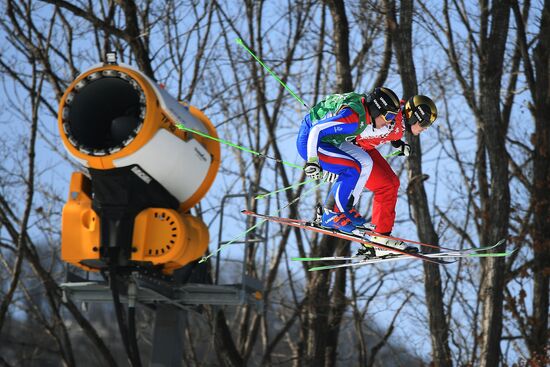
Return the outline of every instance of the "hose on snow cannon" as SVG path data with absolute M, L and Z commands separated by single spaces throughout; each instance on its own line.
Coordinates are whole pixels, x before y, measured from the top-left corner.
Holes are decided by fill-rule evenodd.
M 60 102 L 58 117 L 58 126 L 63 144 L 69 154 L 85 168 L 86 173 L 74 172 L 71 178 L 69 196 L 62 213 L 62 260 L 90 271 L 104 269 L 113 264 L 119 267 L 153 266 L 168 274 L 174 270 L 200 257 L 207 249 L 209 238 L 208 229 L 202 220 L 189 214 L 189 210 L 203 198 L 214 181 L 220 162 L 220 148 L 218 142 L 178 129 L 175 125 L 180 124 L 210 136 L 217 136 L 214 126 L 202 112 L 193 106 L 182 104 L 140 71 L 127 65 L 117 64 L 111 53 L 112 60 L 92 67 L 81 74 L 69 85 Z

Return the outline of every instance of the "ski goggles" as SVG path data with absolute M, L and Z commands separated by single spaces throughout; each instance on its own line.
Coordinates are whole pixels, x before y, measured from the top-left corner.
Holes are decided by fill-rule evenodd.
M 411 117 L 408 122 L 411 126 L 417 123 L 423 128 L 427 128 L 431 126 L 435 120 L 435 118 L 432 118 L 433 114 L 426 114 L 423 118 L 418 111 L 415 111 L 411 116 Z
M 382 114 L 380 114 L 386 122 L 392 122 L 397 116 L 399 112 L 400 111 L 388 111 Z

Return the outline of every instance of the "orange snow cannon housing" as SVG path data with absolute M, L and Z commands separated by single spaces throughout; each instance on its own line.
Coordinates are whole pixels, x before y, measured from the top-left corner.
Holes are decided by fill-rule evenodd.
M 69 154 L 85 168 L 85 173 L 76 172 L 72 175 L 68 200 L 63 209 L 61 254 L 63 260 L 89 271 L 98 270 L 112 265 L 127 267 L 152 267 L 168 274 L 202 256 L 208 247 L 209 232 L 202 220 L 189 214 L 189 210 L 201 200 L 212 185 L 220 165 L 220 148 L 218 142 L 177 128 L 178 124 L 216 138 L 215 128 L 206 116 L 195 107 L 180 103 L 144 74 L 130 66 L 106 63 L 91 68 L 77 77 L 67 89 L 60 102 L 58 118 L 58 126 L 63 144 Z

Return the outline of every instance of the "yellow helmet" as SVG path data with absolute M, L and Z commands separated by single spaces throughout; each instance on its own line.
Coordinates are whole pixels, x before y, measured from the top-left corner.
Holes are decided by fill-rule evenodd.
M 427 128 L 433 124 L 437 117 L 437 109 L 433 101 L 429 97 L 422 95 L 416 95 L 410 98 L 409 98 L 405 105 L 404 115 L 406 124 L 409 126 L 411 126 L 419 122 L 421 127 Z

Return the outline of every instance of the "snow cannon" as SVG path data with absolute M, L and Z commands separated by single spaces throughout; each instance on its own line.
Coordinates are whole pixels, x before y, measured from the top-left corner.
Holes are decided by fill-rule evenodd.
M 95 271 L 112 267 L 133 269 L 152 268 L 167 274 L 201 257 L 207 249 L 209 238 L 208 228 L 202 220 L 190 214 L 189 210 L 203 198 L 213 183 L 220 164 L 220 147 L 218 142 L 203 136 L 217 137 L 214 126 L 199 109 L 179 102 L 143 73 L 127 65 L 117 63 L 113 54 L 108 54 L 108 61 L 93 67 L 79 75 L 65 91 L 59 106 L 58 125 L 63 145 L 71 156 L 83 166 L 83 172 L 73 172 L 70 184 L 69 196 L 62 213 L 62 260 L 89 271 Z

